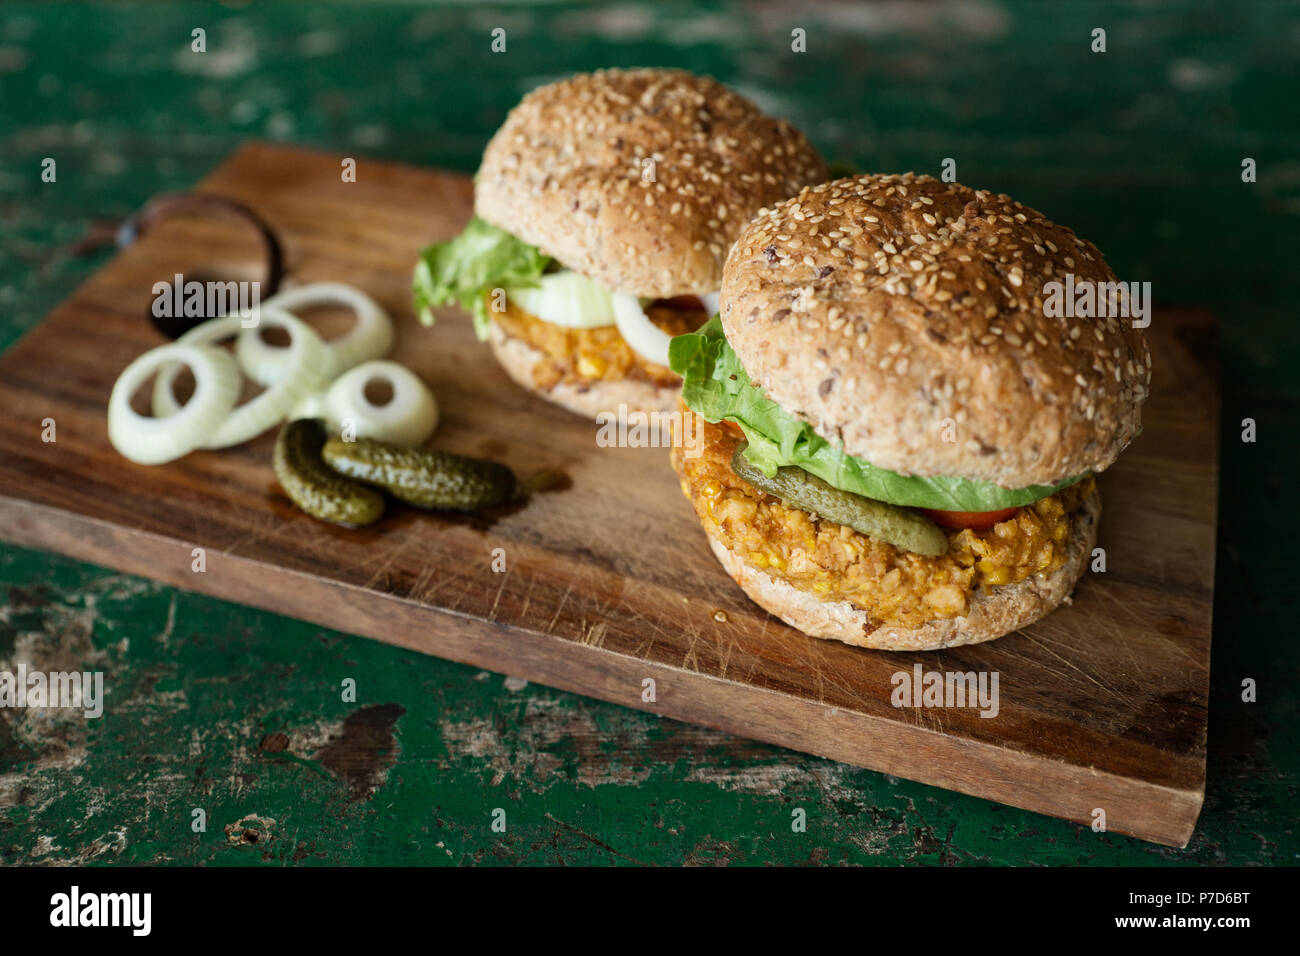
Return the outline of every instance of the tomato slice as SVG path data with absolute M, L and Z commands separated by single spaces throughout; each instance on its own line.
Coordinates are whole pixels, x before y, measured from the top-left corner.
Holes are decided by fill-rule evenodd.
M 918 509 L 930 517 L 938 524 L 952 528 L 986 529 L 1009 518 L 1019 511 L 1019 506 L 994 511 L 978 512 L 951 511 L 935 509 Z

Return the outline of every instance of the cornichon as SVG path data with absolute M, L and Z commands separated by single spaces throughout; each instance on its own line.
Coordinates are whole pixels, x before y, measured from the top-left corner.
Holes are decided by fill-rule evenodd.
M 470 511 L 491 507 L 509 499 L 516 491 L 516 477 L 510 469 L 498 462 L 425 449 L 401 447 L 370 439 L 347 441 L 333 437 L 324 443 L 323 458 L 326 463 L 342 475 L 383 488 L 399 500 L 428 509 Z
M 347 479 L 329 468 L 322 459 L 322 450 L 327 438 L 324 423 L 315 419 L 299 419 L 286 424 L 279 433 L 273 455 L 274 471 L 279 482 L 292 501 L 308 515 L 333 523 L 354 526 L 367 525 L 379 519 L 383 514 L 385 503 L 382 495 L 374 490 Z
M 852 528 L 868 536 L 921 555 L 936 556 L 944 554 L 948 548 L 948 538 L 935 523 L 917 512 L 836 489 L 821 479 L 795 466 L 779 467 L 774 477 L 768 477 L 744 457 L 742 444 L 734 453 L 731 464 L 734 472 L 751 485 L 777 497 L 789 505 Z

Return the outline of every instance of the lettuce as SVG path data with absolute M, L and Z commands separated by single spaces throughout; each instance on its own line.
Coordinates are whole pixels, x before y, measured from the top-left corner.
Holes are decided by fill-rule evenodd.
M 716 316 L 696 332 L 675 337 L 669 347 L 670 366 L 683 378 L 683 400 L 692 410 L 714 423 L 725 419 L 739 424 L 749 441 L 745 456 L 766 474 L 773 475 L 779 466 L 795 465 L 841 490 L 896 505 L 957 511 L 983 512 L 1030 504 L 1084 477 L 1078 476 L 1054 485 L 1038 485 L 1010 490 L 988 482 L 952 477 L 903 476 L 847 454 L 813 431 L 809 424 L 794 417 L 754 387 L 723 333 L 720 319 Z
M 415 269 L 412 288 L 416 312 L 422 324 L 433 325 L 432 307 L 455 303 L 472 314 L 476 334 L 480 340 L 487 340 L 489 324 L 488 299 L 492 289 L 508 286 L 533 286 L 552 261 L 538 249 L 475 216 L 457 238 L 426 247 Z

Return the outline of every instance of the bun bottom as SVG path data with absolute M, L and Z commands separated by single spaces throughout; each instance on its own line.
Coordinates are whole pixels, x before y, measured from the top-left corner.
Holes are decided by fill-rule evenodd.
M 724 568 L 756 604 L 811 637 L 838 640 L 851 645 L 883 650 L 924 651 L 983 642 L 1003 636 L 1045 616 L 1068 598 L 1088 562 L 1096 540 L 1102 501 L 1094 488 L 1072 516 L 1071 533 L 1064 566 L 1049 574 L 1032 576 L 1016 583 L 974 593 L 966 616 L 934 620 L 914 629 L 873 624 L 866 612 L 845 601 L 828 601 L 745 564 L 742 559 L 710 534 L 710 546 Z
M 548 389 L 538 388 L 534 371 L 537 364 L 545 359 L 545 355 L 525 342 L 509 335 L 494 322 L 491 326 L 489 340 L 495 357 L 511 379 L 525 389 L 574 413 L 593 420 L 602 412 L 618 414 L 621 406 L 628 412 L 667 412 L 675 410 L 680 386 L 658 386 L 649 382 L 628 379 L 594 381 L 589 385 L 558 384 Z

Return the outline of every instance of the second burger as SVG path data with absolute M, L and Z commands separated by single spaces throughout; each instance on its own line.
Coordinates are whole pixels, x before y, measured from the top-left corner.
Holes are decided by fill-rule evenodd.
M 489 341 L 502 367 L 518 384 L 576 413 L 593 418 L 601 412 L 669 410 L 674 406 L 681 379 L 668 368 L 668 340 L 701 327 L 715 310 L 723 264 L 732 243 L 758 211 L 826 178 L 826 165 L 802 134 L 787 123 L 765 116 L 752 102 L 713 80 L 672 69 L 606 70 L 543 86 L 524 97 L 489 144 L 475 180 L 475 216 L 459 237 L 426 248 L 414 274 L 414 295 L 422 322 L 432 324 L 432 307 L 455 303 L 472 313 L 478 338 Z

